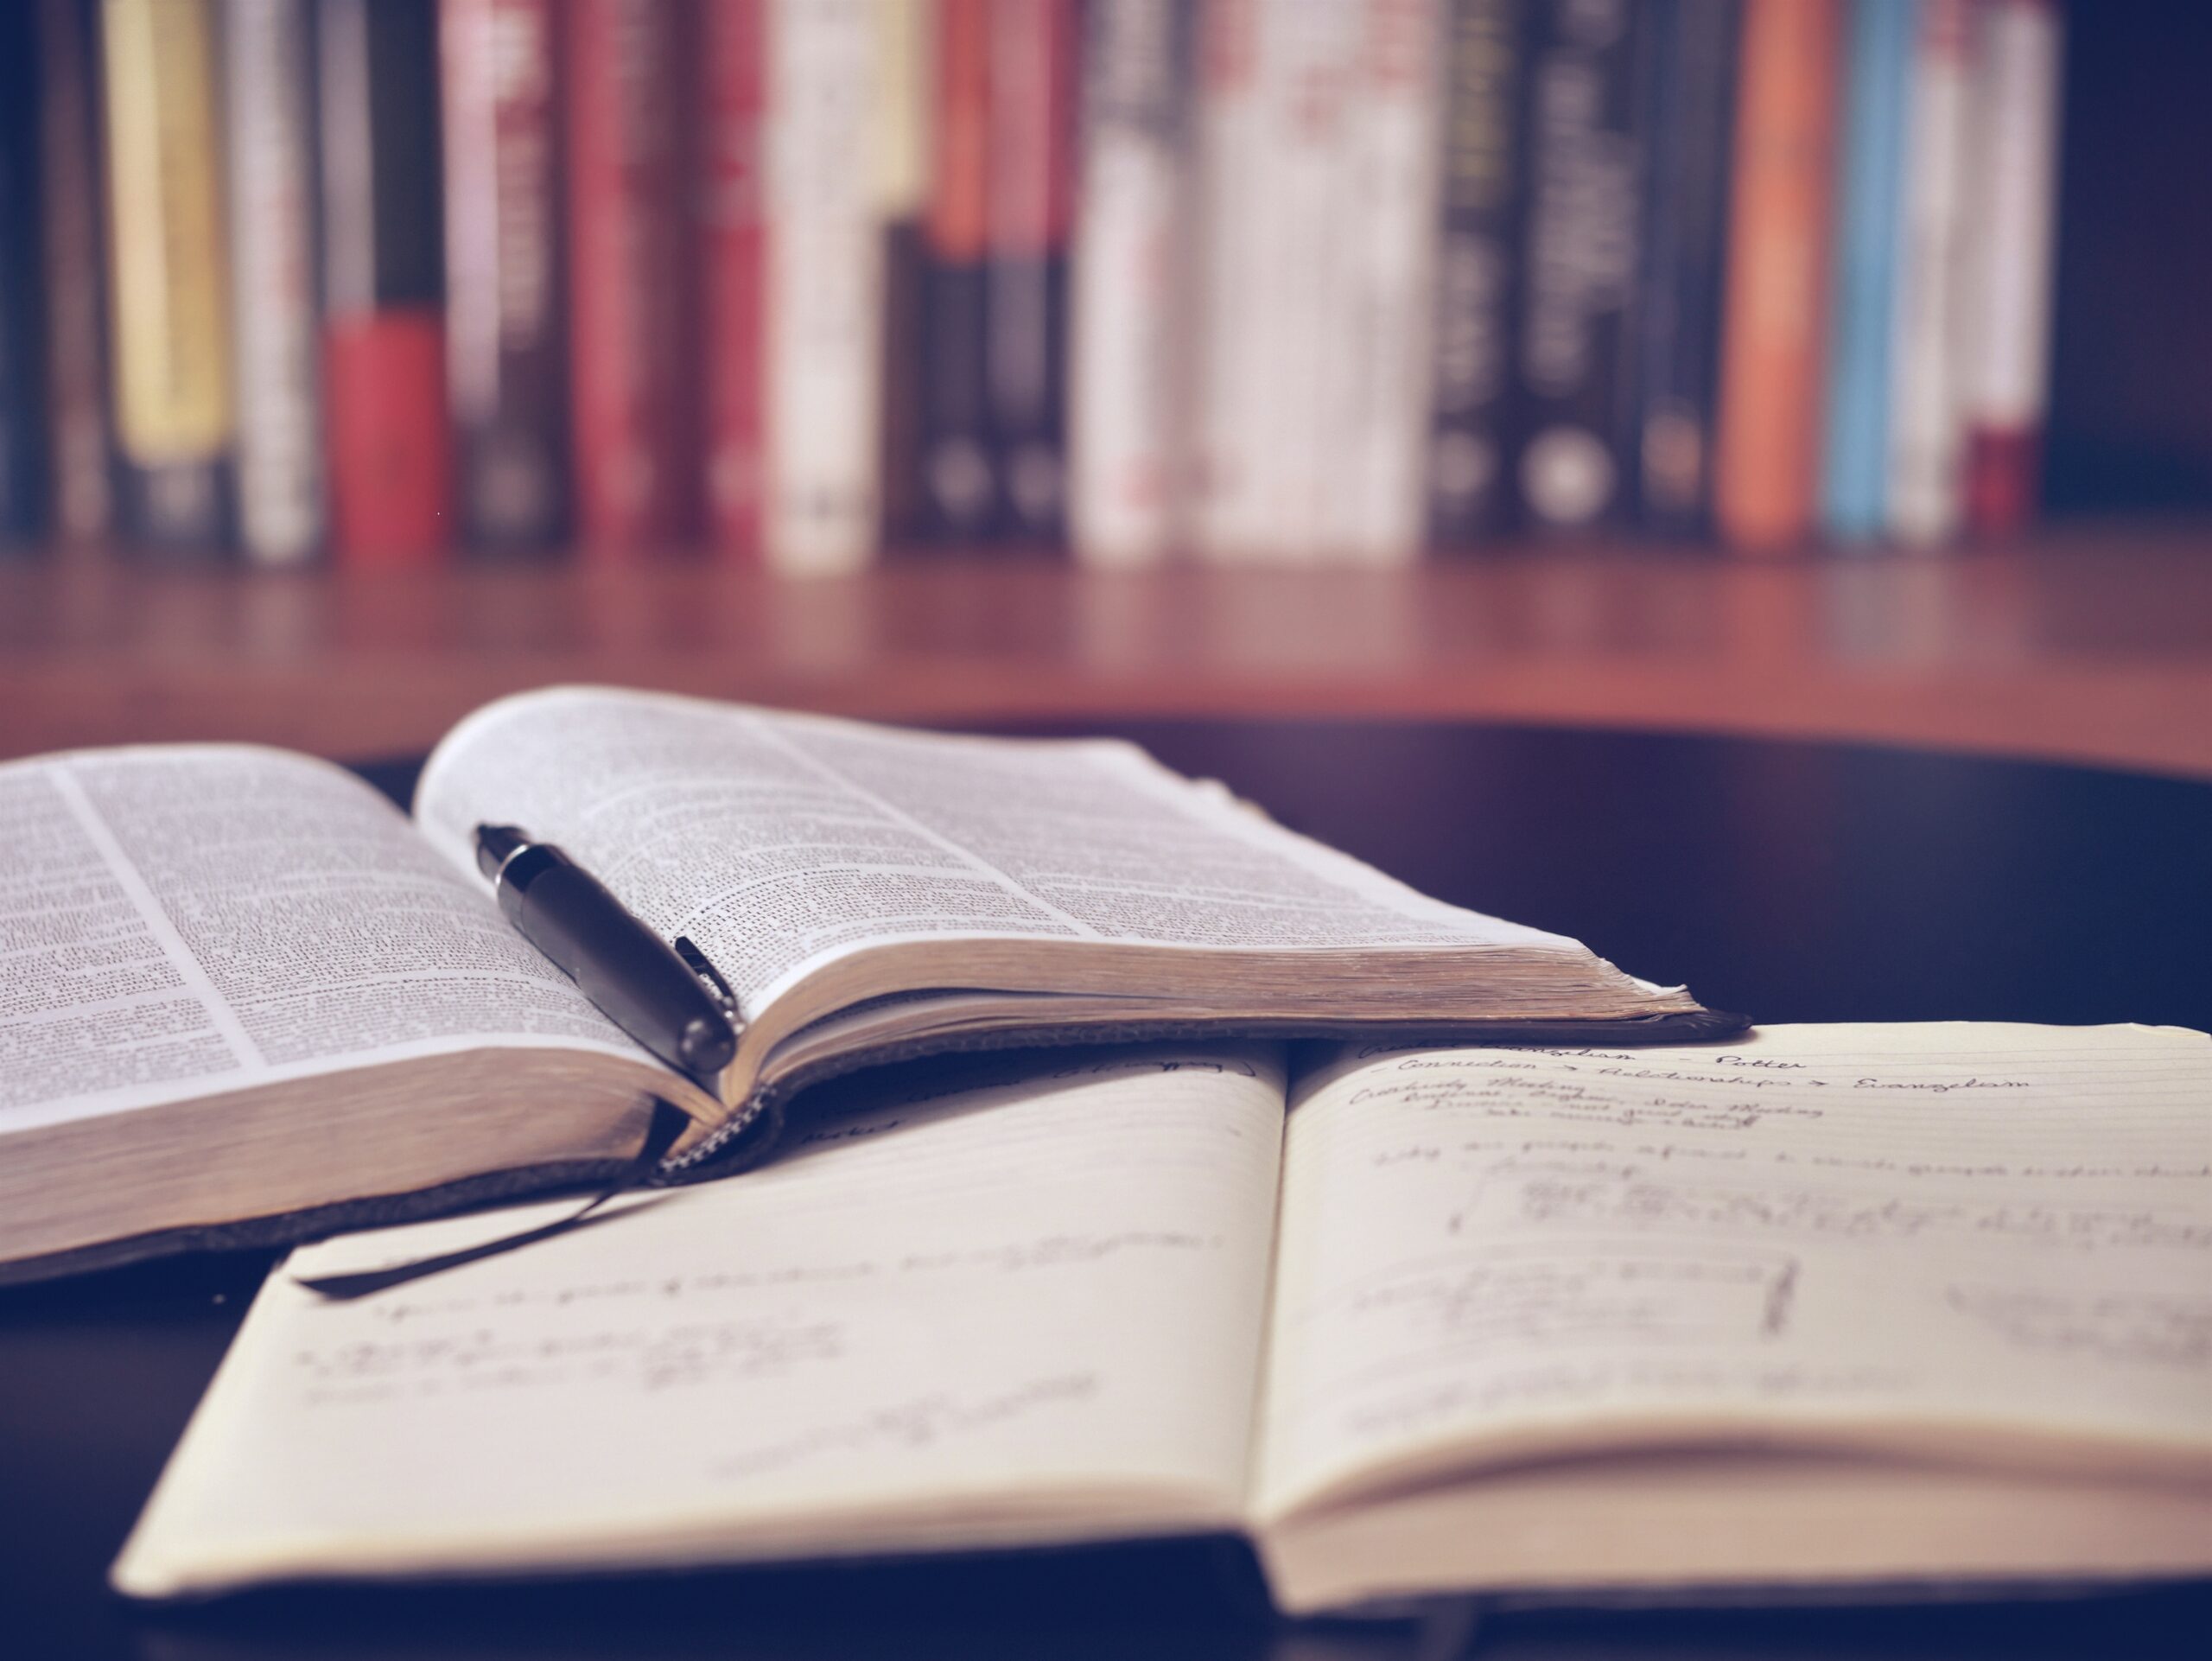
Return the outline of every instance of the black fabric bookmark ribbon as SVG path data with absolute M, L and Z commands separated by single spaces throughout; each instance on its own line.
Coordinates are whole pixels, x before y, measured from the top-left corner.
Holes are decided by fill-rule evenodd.
M 474 1245 L 379 1269 L 319 1276 L 294 1276 L 296 1283 L 329 1301 L 352 1301 L 520 1248 L 587 1225 L 607 1201 L 648 1183 L 691 1121 L 683 1110 L 664 1099 L 656 1098 L 642 1145 L 634 1158 L 609 1184 L 575 1211 L 543 1225 Z

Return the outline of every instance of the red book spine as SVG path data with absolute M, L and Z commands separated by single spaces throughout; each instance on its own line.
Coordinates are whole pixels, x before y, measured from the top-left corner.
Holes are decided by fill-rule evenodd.
M 425 0 L 325 0 L 317 10 L 318 112 L 322 188 L 323 366 L 331 524 L 340 557 L 355 565 L 421 564 L 440 560 L 452 540 L 451 429 L 445 376 L 440 174 L 435 112 L 438 97 L 436 12 Z
M 690 126 L 684 94 L 695 62 L 686 26 L 691 11 L 653 0 L 575 0 L 569 11 L 572 424 L 579 525 L 587 547 L 600 555 L 684 539 L 696 529 L 699 467 L 695 408 L 696 339 L 690 284 L 696 282 L 693 239 L 688 234 Z
M 766 436 L 764 372 L 766 223 L 764 212 L 766 0 L 710 0 L 706 16 L 704 240 L 708 495 L 712 536 L 718 547 L 755 558 L 760 554 Z
M 548 547 L 564 537 L 567 461 L 565 329 L 561 264 L 557 10 L 553 0 L 443 0 L 440 12 L 448 383 L 456 437 L 460 507 L 468 536 L 480 546 Z
M 436 308 L 386 308 L 334 316 L 325 327 L 325 363 L 334 529 L 350 563 L 365 565 L 435 563 L 448 538 L 450 436 L 446 399 L 443 328 Z

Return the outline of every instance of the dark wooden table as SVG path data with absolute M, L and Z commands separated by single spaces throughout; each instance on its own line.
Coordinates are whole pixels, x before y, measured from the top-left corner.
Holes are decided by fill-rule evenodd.
M 1426 723 L 1249 721 L 1119 725 L 1181 769 L 1221 777 L 1280 816 L 1446 898 L 1580 936 L 1637 973 L 1685 980 L 1707 1002 L 1773 1021 L 1973 1018 L 2212 1024 L 2212 785 L 2094 771 L 1810 743 L 1485 729 Z M 1017 1559 L 396 1591 L 291 1591 L 173 1613 L 135 1611 L 104 1591 L 104 1572 L 261 1278 L 266 1257 L 188 1260 L 0 1295 L 0 1656 L 29 1661 L 521 1658 L 893 1655 L 919 1657 L 1415 1656 L 1440 1637 L 1407 1627 L 1281 1626 L 1267 1618 L 1250 1560 L 1232 1542 L 1185 1543 Z M 1900 1610 L 1492 1613 L 1475 1634 L 1481 1654 L 1526 1658 L 2202 1655 L 2212 1631 L 2212 1585 L 2111 1597 Z M 410 767 L 365 769 L 403 792 Z

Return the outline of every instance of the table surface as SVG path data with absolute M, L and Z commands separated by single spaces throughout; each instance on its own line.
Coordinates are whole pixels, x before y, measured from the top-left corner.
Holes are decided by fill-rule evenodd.
M 2212 1028 L 2212 785 L 2083 769 L 1800 742 L 1306 721 L 1120 722 L 1175 767 L 1222 778 L 1281 817 L 1446 898 L 1580 936 L 1637 973 L 1685 980 L 1709 1002 L 1770 1021 L 1972 1018 L 2165 1021 Z M 516 1587 L 287 1592 L 181 1611 L 137 1611 L 105 1593 L 102 1575 L 268 1265 L 263 1256 L 196 1258 L 0 1294 L 0 1654 L 39 1661 L 345 1658 L 828 1656 L 1411 1656 L 1456 1649 L 1459 1634 L 1398 1626 L 1281 1626 L 1267 1618 L 1250 1559 L 1234 1542 L 1174 1543 L 1002 1560 L 575 1581 Z M 1474 1635 L 1478 1653 L 1504 1657 L 2199 1654 L 2212 1622 L 2212 1585 L 2190 1585 L 2107 1598 L 1907 1609 L 1485 1613 Z M 387 788 L 404 792 L 404 765 L 365 769 Z
M 180 568 L 99 554 L 0 567 L 0 758 L 132 738 L 250 740 L 345 758 L 422 753 L 469 710 L 503 693 L 556 682 L 604 682 L 889 719 L 978 724 L 1012 719 L 1367 716 L 1904 743 L 2212 778 L 2212 525 L 2202 520 L 2056 524 L 2016 542 L 1934 556 L 1891 550 L 1751 560 L 1666 544 L 1578 542 L 1388 569 L 1278 569 L 1178 563 L 1128 572 L 1087 570 L 1061 558 L 910 553 L 849 577 L 800 581 L 703 557 L 576 558 L 555 565 L 460 563 L 416 570 Z

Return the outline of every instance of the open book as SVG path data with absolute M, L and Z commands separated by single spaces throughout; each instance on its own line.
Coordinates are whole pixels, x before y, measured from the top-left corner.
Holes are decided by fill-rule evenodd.
M 463 721 L 428 761 L 411 822 L 360 780 L 329 764 L 260 748 L 167 747 L 85 752 L 0 767 L 0 1268 L 13 1279 L 184 1244 L 262 1244 L 619 1174 L 640 1144 L 655 1098 L 693 1116 L 671 1175 L 757 1159 L 793 1091 L 843 1071 L 938 1050 L 1201 1034 L 1660 1036 L 1732 1031 L 1742 1024 L 1621 973 L 1575 942 L 1437 903 L 1112 741 L 1024 741 L 922 734 L 636 693 L 567 688 L 499 701 Z M 505 920 L 473 861 L 480 822 L 515 824 L 569 850 L 651 927 L 695 940 L 738 993 L 746 1023 L 734 1061 L 718 1081 L 679 1077 L 613 1026 Z
M 269 1280 L 114 1571 L 129 1594 L 193 1595 L 283 1578 L 503 1574 L 1014 1546 L 1190 1531 L 1248 1533 L 1285 1609 L 1349 1607 L 1450 1590 L 1815 1587 L 1864 1592 L 2028 1576 L 2096 1580 L 2212 1571 L 2212 1039 L 2178 1029 L 1940 1025 L 1770 1028 L 1722 1048 L 1315 1049 L 1297 1066 L 1256 1046 L 1072 1052 L 1047 1072 L 963 1058 L 964 1075 L 849 1079 L 793 1155 L 744 1181 L 632 1197 L 592 1226 L 355 1304 L 321 1301 L 292 1279 L 413 1257 L 515 1226 L 506 1213 L 348 1236 L 299 1251 Z

